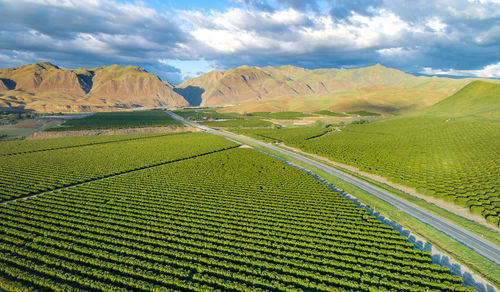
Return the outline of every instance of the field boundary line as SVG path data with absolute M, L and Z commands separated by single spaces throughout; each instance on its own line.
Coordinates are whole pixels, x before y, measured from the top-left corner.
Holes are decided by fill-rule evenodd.
M 156 135 L 148 137 L 140 137 L 121 140 L 110 141 L 106 141 L 93 143 L 76 145 L 67 146 L 42 149 L 29 151 L 0 154 L 0 156 L 11 156 L 25 154 L 40 152 L 50 151 L 54 150 L 67 149 L 81 147 L 98 145 L 105 144 L 123 142 L 138 140 L 144 139 L 155 138 L 164 136 L 168 135 L 172 135 L 188 133 L 189 132 L 182 132 L 180 133 L 171 133 L 173 134 L 165 133 Z M 93 136 L 89 136 L 87 137 L 91 137 Z
M 211 128 L 187 121 L 181 117 L 173 113 L 166 111 L 173 117 L 187 124 L 201 129 L 208 133 L 231 138 L 240 141 L 246 141 L 258 145 L 267 149 L 273 150 L 298 160 L 303 163 L 310 166 L 315 167 L 348 183 L 355 186 L 388 203 L 403 212 L 445 234 L 458 242 L 463 244 L 497 265 L 500 265 L 500 247 L 446 220 L 416 205 L 367 182 L 354 177 L 349 174 L 320 162 L 311 159 L 298 153 L 293 152 L 282 148 L 232 133 Z
M 236 145 L 216 150 L 195 155 L 191 156 L 168 161 L 145 166 L 133 169 L 126 170 L 121 172 L 107 175 L 101 177 L 93 178 L 86 180 L 67 185 L 57 188 L 47 190 L 33 194 L 33 193 L 24 196 L 9 200 L 3 201 L 2 200 L 1 204 L 6 205 L 10 203 L 14 203 L 19 200 L 24 200 L 48 193 L 65 189 L 96 181 L 104 180 L 105 179 L 123 175 L 135 172 L 152 168 L 169 164 L 186 160 L 216 153 L 228 150 L 237 148 L 241 146 L 241 144 Z
M 436 264 L 449 269 L 451 274 L 462 278 L 466 286 L 472 287 L 478 291 L 491 291 L 494 285 L 490 283 L 481 275 L 476 272 L 474 272 L 465 265 L 458 262 L 450 255 L 433 246 L 431 242 L 420 235 L 401 225 L 387 216 L 383 215 L 374 208 L 369 206 L 354 196 L 337 187 L 323 178 L 320 174 L 316 174 L 314 170 L 306 168 L 298 164 L 259 149 L 253 148 L 257 152 L 270 156 L 302 171 L 341 195 L 347 200 L 354 203 L 357 207 L 366 210 L 384 225 L 389 226 L 393 229 L 399 232 L 399 235 L 405 237 L 407 241 L 413 244 L 414 248 L 423 251 L 428 251 L 430 255 L 433 264 Z
M 375 177 L 366 176 L 374 174 L 365 173 L 354 166 L 343 164 L 315 154 L 304 152 L 303 150 L 289 146 L 282 142 L 276 145 L 278 147 L 304 156 L 312 160 L 325 164 L 330 167 L 346 173 L 356 178 L 371 184 L 400 197 L 406 200 L 407 199 L 395 193 L 396 192 L 404 193 L 417 199 L 425 201 L 427 204 L 431 204 L 447 212 L 452 213 L 457 216 L 475 223 L 494 232 L 500 232 L 500 228 L 497 227 L 486 222 L 483 217 L 478 216 L 471 213 L 466 216 L 459 214 L 455 214 L 452 209 L 449 209 L 437 202 L 432 201 L 434 198 L 417 192 L 415 188 L 399 184 L 390 181 L 385 177 L 378 175 L 374 175 Z M 447 220 L 451 221 L 451 220 L 433 211 L 433 213 Z M 346 168 L 351 166 L 353 169 Z

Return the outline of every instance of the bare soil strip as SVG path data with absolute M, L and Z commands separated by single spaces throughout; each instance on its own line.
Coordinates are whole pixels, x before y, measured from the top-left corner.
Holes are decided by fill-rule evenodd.
M 156 133 L 170 133 L 190 131 L 197 131 L 199 130 L 192 127 L 148 127 L 144 128 L 115 129 L 92 130 L 70 131 L 44 131 L 36 132 L 26 138 L 26 140 L 42 139 L 67 137 L 76 136 L 86 136 L 109 135 L 141 134 Z

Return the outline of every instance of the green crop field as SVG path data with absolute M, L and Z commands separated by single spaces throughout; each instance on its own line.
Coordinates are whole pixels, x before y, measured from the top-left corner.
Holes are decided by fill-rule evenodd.
M 349 114 L 363 116 L 379 116 L 382 114 L 372 112 L 364 111 L 357 111 L 353 112 L 348 112 Z
M 323 115 L 338 117 L 348 117 L 349 115 L 343 113 L 337 112 L 332 112 L 327 110 L 324 110 L 320 111 L 314 112 L 314 114 Z
M 460 277 L 450 275 L 449 269 L 430 264 L 430 254 L 416 249 L 395 231 L 302 171 L 251 149 L 230 149 L 202 156 L 196 154 L 234 145 L 217 137 L 210 140 L 207 134 L 196 133 L 144 139 L 140 143 L 151 140 L 156 148 L 133 141 L 110 143 L 105 146 L 128 144 L 113 150 L 125 157 L 145 147 L 161 152 L 165 158 L 155 158 L 150 161 L 177 161 L 86 183 L 0 206 L 0 290 L 108 291 L 127 290 L 241 291 L 284 290 L 330 291 L 343 290 L 363 291 L 382 290 L 413 291 L 418 290 L 465 291 Z M 50 170 L 56 155 L 45 155 L 45 172 Z M 75 163 L 61 168 L 77 175 L 82 171 Z M 87 162 L 81 157 L 78 162 L 91 168 L 108 167 Z M 33 153 L 16 155 L 29 162 Z M 88 159 L 97 153 L 85 146 Z M 45 151 L 45 154 L 68 151 L 60 149 Z M 32 176 L 45 173 L 37 169 Z
M 277 112 L 273 113 L 267 112 L 255 112 L 246 114 L 232 113 L 223 113 L 217 112 L 218 108 L 202 108 L 198 109 L 185 109 L 172 111 L 176 114 L 188 120 L 197 121 L 203 125 L 212 127 L 231 128 L 268 128 L 274 124 L 267 119 L 276 120 L 288 120 L 299 119 L 303 117 L 308 117 L 314 115 L 298 112 Z
M 267 141 L 279 140 L 288 145 L 299 148 L 307 152 L 317 154 L 342 163 L 356 166 L 362 170 L 386 177 L 395 182 L 415 187 L 419 192 L 469 208 L 472 213 L 482 215 L 492 224 L 499 225 L 500 205 L 500 124 L 496 123 L 469 120 L 465 121 L 434 117 L 409 117 L 355 125 L 348 125 L 339 132 L 333 132 L 317 138 L 307 140 L 311 128 L 303 128 L 304 133 L 300 136 L 300 128 L 290 129 L 243 130 L 238 132 Z
M 176 114 L 188 120 L 199 121 L 200 124 L 211 127 L 231 128 L 260 127 L 269 127 L 274 124 L 268 121 L 261 120 L 260 117 L 249 115 L 243 115 L 236 113 L 221 113 L 217 112 L 218 108 L 202 108 L 200 109 L 187 109 L 172 111 Z
M 116 129 L 133 128 L 154 127 L 175 126 L 177 127 L 183 125 L 160 110 L 151 110 L 149 111 L 120 112 L 98 113 L 83 118 L 67 120 L 62 126 L 48 129 L 46 130 L 51 131 L 83 130 Z
M 203 108 L 199 109 L 185 109 L 172 111 L 176 114 L 188 120 L 200 121 L 206 119 L 242 119 L 246 118 L 246 117 L 237 113 L 221 113 L 217 112 L 217 108 Z
M 103 144 L 121 141 L 129 140 L 144 139 L 159 136 L 163 136 L 166 134 L 134 134 L 130 135 L 114 135 L 92 136 L 77 136 L 69 138 L 53 138 L 49 139 L 21 140 L 7 141 L 0 143 L 0 155 L 8 155 L 42 151 L 55 149 L 70 148 L 74 147 L 99 144 Z
M 249 115 L 267 119 L 297 119 L 299 118 L 313 116 L 310 114 L 299 112 L 286 111 L 284 112 L 276 112 L 272 113 L 268 112 L 253 112 Z
M 213 127 L 237 128 L 246 127 L 269 127 L 273 125 L 274 124 L 268 121 L 257 119 L 239 119 L 237 120 L 213 121 L 201 122 L 199 123 L 202 125 Z
M 305 126 L 303 127 L 284 128 L 278 129 L 274 129 L 270 128 L 266 129 L 240 129 L 232 130 L 233 132 L 266 141 L 266 142 L 299 141 L 303 141 L 317 138 L 330 132 L 332 130 L 324 127 L 314 126 Z
M 34 194 L 44 191 L 62 187 L 128 171 L 160 164 L 190 156 L 194 156 L 234 146 L 235 144 L 219 137 L 202 133 L 182 133 L 157 136 L 141 139 L 118 141 L 102 144 L 94 144 L 77 147 L 31 152 L 23 154 L 0 156 L 0 200 L 2 201 Z M 94 139 L 100 142 L 99 138 L 89 137 L 88 142 Z M 74 138 L 63 138 L 71 141 Z M 30 141 L 22 141 L 26 143 L 31 144 Z

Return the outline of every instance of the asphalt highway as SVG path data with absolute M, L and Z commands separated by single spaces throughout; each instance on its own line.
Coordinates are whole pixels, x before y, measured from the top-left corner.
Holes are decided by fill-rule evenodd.
M 169 115 L 185 124 L 198 128 L 204 131 L 237 141 L 245 141 L 250 143 L 257 144 L 268 149 L 274 150 L 299 160 L 307 165 L 315 167 L 327 173 L 345 181 L 392 205 L 401 211 L 445 234 L 475 251 L 500 266 L 500 247 L 476 235 L 471 233 L 456 225 L 421 208 L 403 199 L 393 195 L 385 191 L 362 180 L 356 178 L 348 174 L 324 164 L 308 158 L 300 154 L 266 143 L 249 138 L 218 130 L 203 126 L 193 122 L 187 121 L 181 117 L 170 112 L 166 111 Z

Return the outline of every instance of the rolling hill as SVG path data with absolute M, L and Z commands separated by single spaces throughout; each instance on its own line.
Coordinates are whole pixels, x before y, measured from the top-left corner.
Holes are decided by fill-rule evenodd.
M 463 88 L 455 94 L 447 98 L 428 108 L 415 112 L 416 115 L 428 115 L 461 119 L 500 120 L 500 84 L 481 81 L 474 81 Z
M 124 67 L 116 65 L 87 69 L 66 70 L 49 63 L 38 63 L 12 68 L 0 69 L 0 108 L 15 108 L 33 110 L 41 112 L 57 112 L 104 111 L 146 107 L 159 107 L 184 106 L 188 104 L 183 97 L 174 92 L 171 85 L 161 80 L 155 75 L 139 67 L 129 66 Z
M 427 107 L 451 95 L 471 81 L 471 79 L 458 79 L 418 76 L 414 76 L 395 69 L 388 68 L 380 65 L 356 69 L 324 69 L 310 70 L 294 66 L 264 67 L 254 67 L 244 66 L 224 71 L 214 71 L 186 81 L 174 89 L 183 96 L 193 105 L 212 106 L 232 106 L 224 111 L 252 112 L 259 111 L 314 111 L 326 109 L 337 111 L 371 110 L 386 113 L 391 113 L 397 111 L 407 111 Z

